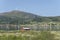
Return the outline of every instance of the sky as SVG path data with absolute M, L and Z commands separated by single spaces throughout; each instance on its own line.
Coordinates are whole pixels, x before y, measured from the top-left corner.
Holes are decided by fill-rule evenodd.
M 0 12 L 6 12 L 14 10 L 18 10 L 27 12 L 35 14 L 42 16 L 60 16 L 60 0 L 0 0 Z

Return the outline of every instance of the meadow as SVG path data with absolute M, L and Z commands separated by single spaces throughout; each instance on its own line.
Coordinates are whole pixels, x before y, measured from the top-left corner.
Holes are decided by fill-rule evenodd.
M 0 32 L 0 40 L 60 40 L 60 31 L 23 31 L 25 32 L 19 31 L 13 31 L 15 32 L 11 31 L 9 32 Z

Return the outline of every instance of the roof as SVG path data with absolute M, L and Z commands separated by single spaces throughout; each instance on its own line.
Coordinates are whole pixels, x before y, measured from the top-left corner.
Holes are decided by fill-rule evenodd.
M 31 29 L 29 28 L 22 28 L 25 29 Z

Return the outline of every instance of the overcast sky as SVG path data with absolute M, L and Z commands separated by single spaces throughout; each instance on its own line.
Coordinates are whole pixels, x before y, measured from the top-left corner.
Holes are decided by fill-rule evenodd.
M 2 12 L 14 10 L 19 10 L 27 12 L 32 12 L 30 13 L 36 14 L 42 16 L 60 16 L 60 0 L 0 0 L 0 12 Z

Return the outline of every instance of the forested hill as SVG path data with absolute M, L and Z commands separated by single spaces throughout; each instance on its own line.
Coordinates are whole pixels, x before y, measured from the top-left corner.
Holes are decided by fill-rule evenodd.
M 0 13 L 0 24 L 8 23 L 13 24 L 19 24 L 17 23 L 22 24 L 30 24 L 32 22 L 60 22 L 60 16 L 50 17 L 46 17 L 40 16 L 30 13 L 21 11 L 15 10 L 8 12 Z

